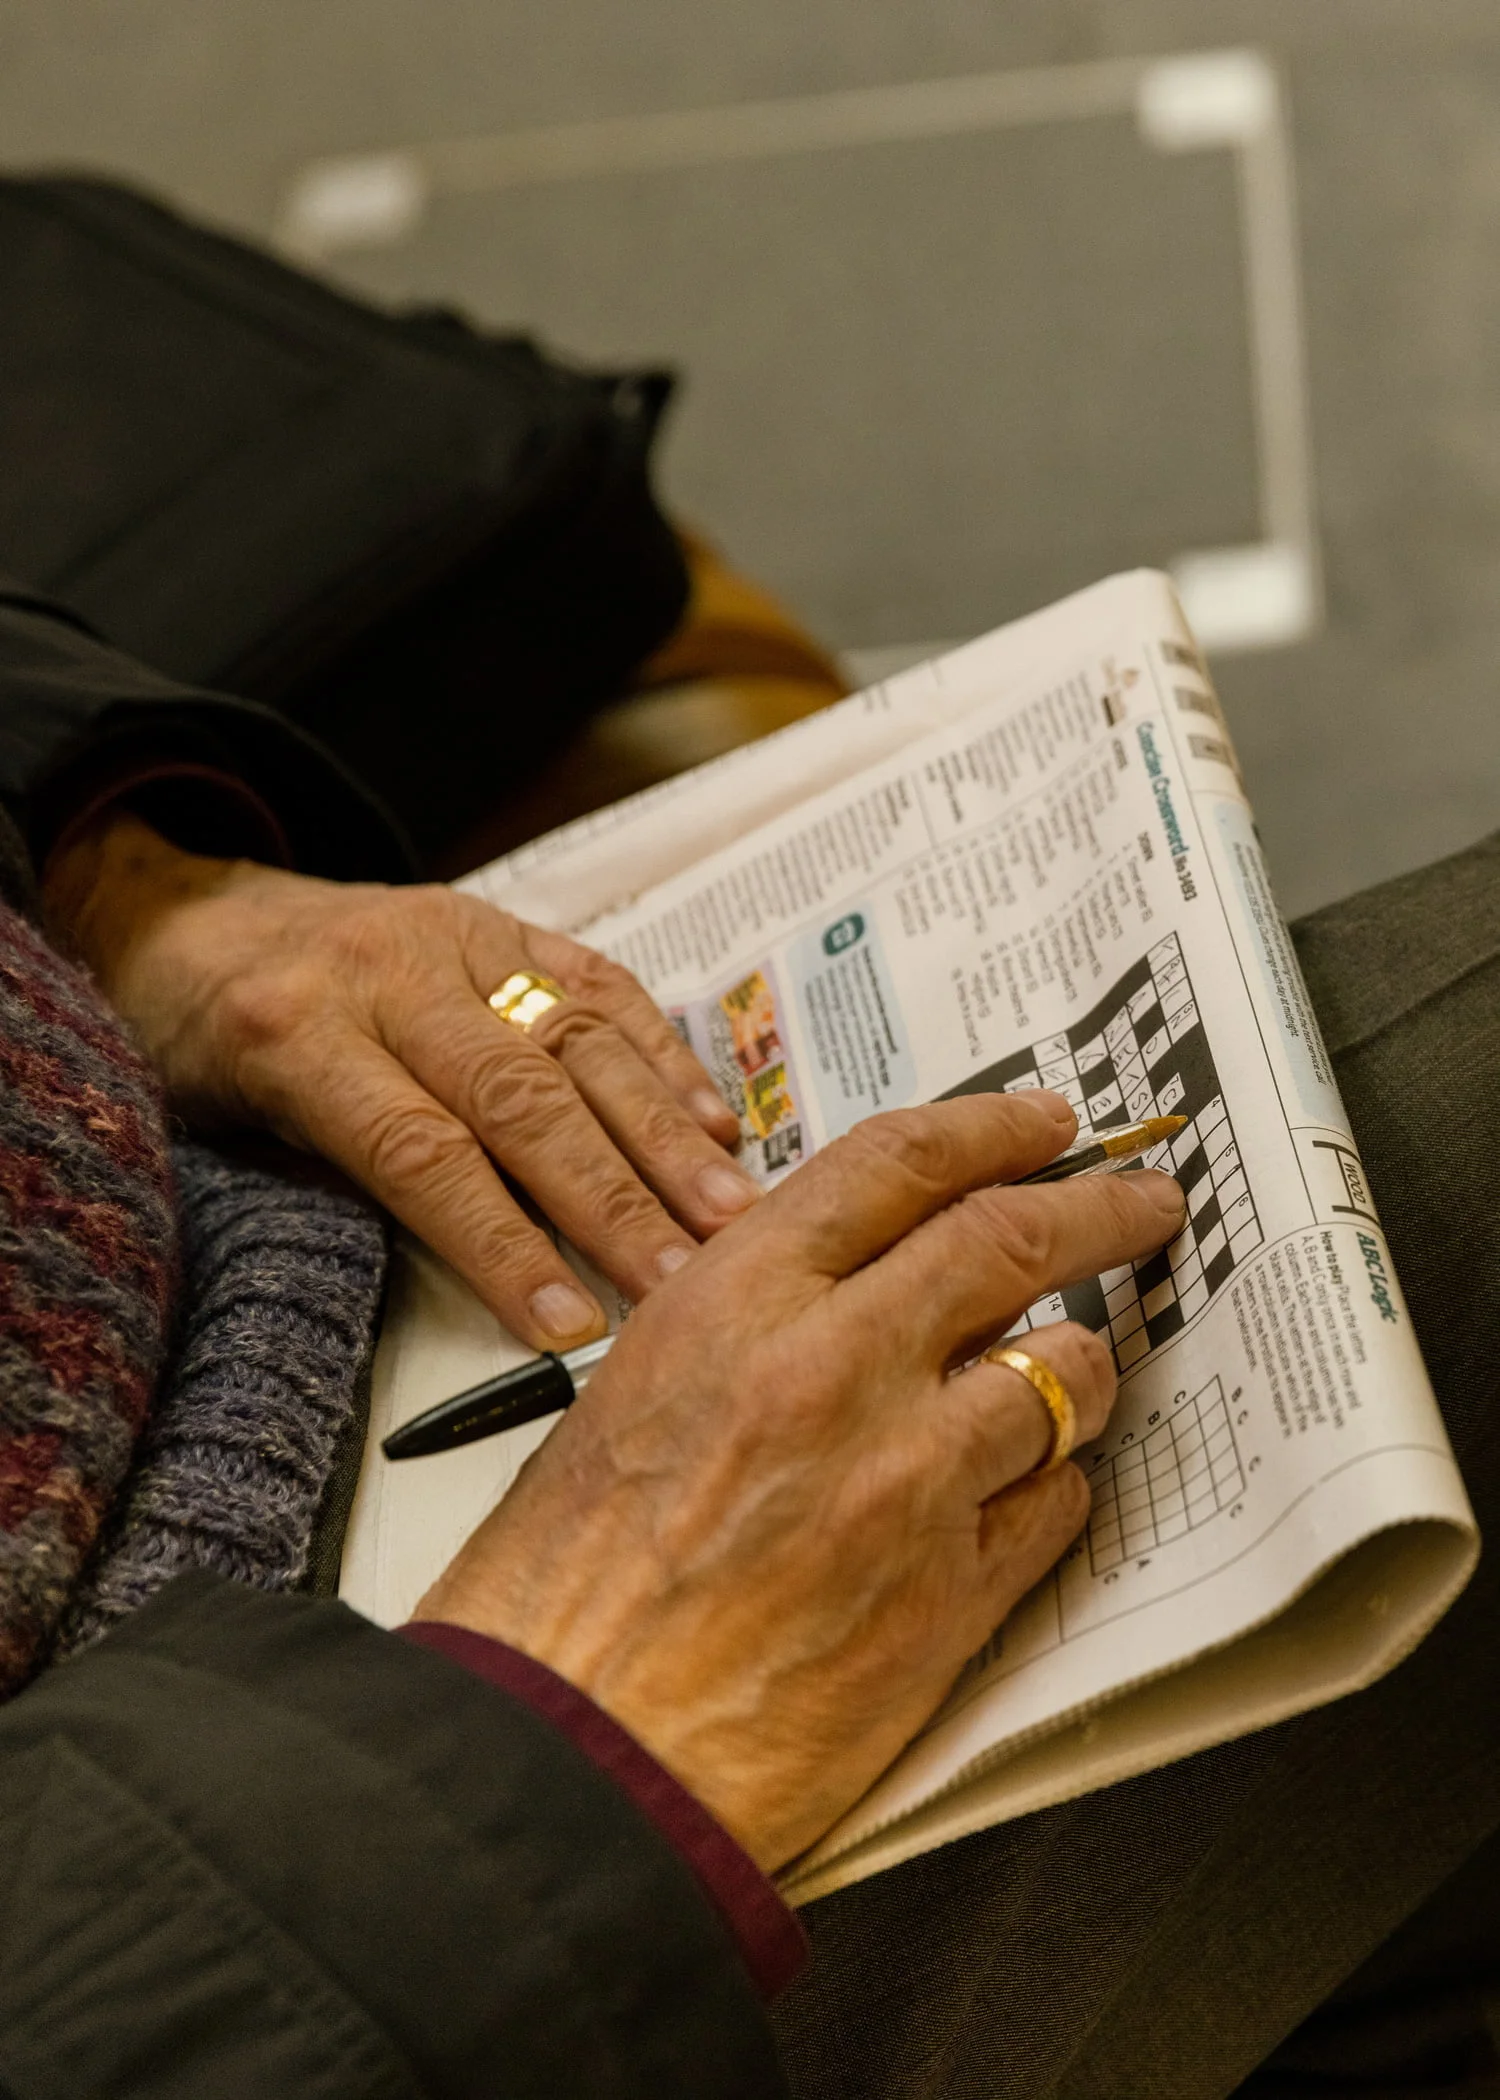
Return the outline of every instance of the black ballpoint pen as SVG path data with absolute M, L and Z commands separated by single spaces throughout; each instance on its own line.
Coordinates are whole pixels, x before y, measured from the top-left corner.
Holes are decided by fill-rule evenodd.
M 400 1460 L 449 1450 L 523 1425 L 568 1407 L 613 1347 L 614 1334 L 562 1354 L 546 1353 L 433 1406 L 387 1436 L 381 1446 L 387 1459 Z M 1171 1114 L 1092 1135 L 1035 1172 L 1020 1179 L 1014 1186 L 1046 1184 L 1112 1168 L 1173 1137 L 1189 1119 Z

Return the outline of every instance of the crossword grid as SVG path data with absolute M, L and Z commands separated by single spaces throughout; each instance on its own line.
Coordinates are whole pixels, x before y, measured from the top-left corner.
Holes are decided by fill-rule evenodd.
M 981 1072 L 944 1096 L 1048 1086 L 1065 1095 L 1086 1127 L 1105 1130 L 1155 1114 L 1184 1114 L 1191 1120 L 1171 1144 L 1147 1154 L 1142 1163 L 1174 1172 L 1188 1197 L 1188 1222 L 1174 1243 L 1145 1262 L 1119 1268 L 1036 1302 L 1016 1331 L 1070 1318 L 1109 1336 L 1122 1372 L 1167 1340 L 1200 1311 L 1263 1237 L 1178 939 L 1173 934 L 1154 946 L 1079 1023 L 1065 1032 L 1042 1039 Z
M 1096 1460 L 1090 1477 L 1093 1505 L 1087 1534 L 1091 1571 L 1097 1577 L 1194 1529 L 1229 1506 L 1244 1492 L 1245 1477 L 1222 1387 L 1217 1376 L 1197 1394 L 1181 1404 L 1165 1422 L 1113 1456 Z

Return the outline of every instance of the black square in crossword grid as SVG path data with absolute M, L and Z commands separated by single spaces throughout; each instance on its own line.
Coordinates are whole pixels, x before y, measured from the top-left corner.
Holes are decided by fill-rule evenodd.
M 1235 1257 L 1230 1246 L 1226 1244 L 1205 1267 L 1205 1278 L 1211 1296 L 1227 1281 L 1233 1270 Z
M 1073 1318 L 1108 1336 L 1122 1371 L 1138 1362 L 1196 1317 L 1263 1237 L 1177 937 L 1169 935 L 1128 971 L 1088 1014 L 1062 1033 L 1040 1039 L 964 1080 L 940 1098 L 1045 1085 L 1065 1094 L 1085 1127 L 1107 1130 L 1155 1113 L 1187 1115 L 1189 1126 L 1147 1162 L 1177 1174 L 1189 1203 L 1188 1220 L 1172 1247 L 1139 1264 L 1066 1289 L 1033 1306 L 1022 1326 Z
M 1198 1143 L 1176 1169 L 1177 1177 L 1186 1194 L 1190 1194 L 1209 1174 L 1210 1165 L 1206 1150 L 1202 1144 Z
M 1109 1313 L 1102 1282 L 1097 1277 L 1069 1287 L 1067 1294 L 1067 1310 L 1064 1316 L 1090 1328 L 1097 1333 L 1107 1330 L 1109 1322 Z M 1036 1324 L 1046 1324 L 1039 1320 Z
M 1115 1070 L 1112 1060 L 1104 1058 L 1090 1066 L 1088 1070 L 1080 1072 L 1079 1080 L 1080 1087 L 1086 1101 L 1102 1093 L 1115 1084 Z
M 1171 1281 L 1172 1267 L 1168 1250 L 1163 1248 L 1143 1262 L 1136 1264 L 1134 1272 L 1136 1287 L 1143 1299 L 1156 1289 Z
M 1174 1299 L 1145 1324 L 1151 1348 L 1159 1346 L 1185 1325 L 1185 1317 L 1181 1304 Z
M 1166 1031 L 1160 1003 L 1153 1003 L 1135 1021 L 1136 1038 L 1147 1057 L 1148 1064 L 1164 1060 L 1171 1050 L 1170 1037 Z M 1152 1059 L 1149 1052 L 1156 1047 L 1156 1059 Z

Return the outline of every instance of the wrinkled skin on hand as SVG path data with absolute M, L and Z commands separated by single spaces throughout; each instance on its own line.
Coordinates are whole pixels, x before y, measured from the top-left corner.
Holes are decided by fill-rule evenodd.
M 822 1153 L 723 1233 L 633 1315 L 609 1359 L 423 1603 L 418 1616 L 467 1626 L 525 1650 L 591 1694 L 683 1781 L 764 1866 L 774 1869 L 809 1846 L 861 1795 L 935 1710 L 963 1664 L 1073 1540 L 1087 1515 L 1089 1493 L 1076 1465 L 1034 1474 L 1051 1445 L 1051 1421 L 1033 1386 L 1013 1370 L 983 1361 L 951 1375 L 1041 1293 L 1148 1253 L 1181 1228 L 1182 1194 L 1165 1175 L 1141 1172 L 1025 1188 L 996 1186 L 1040 1167 L 1074 1136 L 1074 1116 L 1057 1095 L 971 1097 L 871 1119 Z M 1112 1404 L 1116 1374 L 1105 1345 L 1071 1323 L 1028 1333 L 1025 1348 L 1057 1371 L 1075 1399 L 1081 1439 L 1098 1434 Z
M 173 1106 L 197 1124 L 259 1126 L 336 1163 L 448 1260 L 510 1329 L 540 1349 L 567 1346 L 603 1331 L 603 1312 L 506 1185 L 507 1176 L 632 1299 L 642 1299 L 704 1239 L 757 1200 L 757 1186 L 729 1154 L 739 1128 L 702 1067 L 632 976 L 594 951 L 445 888 L 330 883 L 243 861 L 217 861 L 178 851 L 131 814 L 113 814 L 52 857 L 44 885 L 51 922 L 87 961 L 161 1073 Z M 496 1017 L 486 997 L 519 968 L 553 976 L 570 995 L 525 1034 Z

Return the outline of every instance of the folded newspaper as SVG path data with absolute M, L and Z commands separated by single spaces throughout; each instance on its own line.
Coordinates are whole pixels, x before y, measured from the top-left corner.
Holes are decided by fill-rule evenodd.
M 838 1825 L 782 1877 L 792 1900 L 808 1900 L 959 1836 L 1123 1779 L 1365 1686 L 1406 1656 L 1462 1588 L 1478 1556 L 1476 1529 L 1290 943 L 1273 899 L 1229 737 L 1207 671 L 1166 578 L 1146 571 L 1112 579 L 705 767 L 556 832 L 468 878 L 463 886 L 533 921 L 573 932 L 628 965 L 681 1027 L 741 1116 L 746 1163 L 772 1183 L 867 1114 L 956 1093 L 1050 1085 L 1096 1130 L 1159 1113 L 1190 1120 L 1150 1161 L 1179 1177 L 1190 1214 L 1169 1249 L 1038 1302 L 1021 1326 L 1072 1317 L 1109 1336 L 1122 1378 L 1108 1433 L 1078 1455 L 1093 1489 L 1087 1531 L 973 1660 L 930 1725 Z M 344 1556 L 342 1596 L 381 1623 L 398 1623 L 543 1438 L 549 1423 L 403 1466 L 383 1463 L 378 1442 L 404 1419 L 526 1355 L 443 1264 L 403 1241 L 376 1363 L 369 1443 Z

